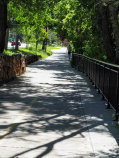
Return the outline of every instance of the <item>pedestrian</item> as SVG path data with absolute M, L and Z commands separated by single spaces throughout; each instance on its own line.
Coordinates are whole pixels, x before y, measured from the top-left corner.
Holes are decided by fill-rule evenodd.
M 70 43 L 67 47 L 68 55 L 70 61 L 71 53 L 71 48 Z

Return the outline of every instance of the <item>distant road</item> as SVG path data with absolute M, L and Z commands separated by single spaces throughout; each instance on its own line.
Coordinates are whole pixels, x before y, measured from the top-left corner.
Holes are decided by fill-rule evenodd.
M 21 43 L 21 47 L 20 45 L 19 48 L 26 48 L 26 43 Z M 8 48 L 11 48 L 9 49 L 14 48 L 15 48 L 15 46 L 11 46 L 11 43 L 8 42 Z M 30 47 L 30 44 L 29 45 Z

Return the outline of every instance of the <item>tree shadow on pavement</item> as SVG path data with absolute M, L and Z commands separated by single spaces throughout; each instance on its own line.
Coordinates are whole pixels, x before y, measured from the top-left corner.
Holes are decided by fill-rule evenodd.
M 5 119 L 7 126 L 1 126 L 2 130 L 8 129 L 8 124 L 12 129 L 6 134 L 6 141 L 11 143 L 16 142 L 12 146 L 16 149 L 13 155 L 8 156 L 12 158 L 19 157 L 23 157 L 27 155 L 32 152 L 34 153 L 33 157 L 37 158 L 41 158 L 48 155 L 54 150 L 62 149 L 67 147 L 63 144 L 66 140 L 68 146 L 71 138 L 72 143 L 71 152 L 70 150 L 67 156 L 65 152 L 60 153 L 59 156 L 60 157 L 77 158 L 86 157 L 86 156 L 95 157 L 94 152 L 89 142 L 87 142 L 86 133 L 90 130 L 95 128 L 103 123 L 107 123 L 103 115 L 99 115 L 98 112 L 92 114 L 89 110 L 89 115 L 85 117 L 83 104 L 87 104 L 87 109 L 90 105 L 96 107 L 98 100 L 92 100 L 97 94 L 85 76 L 80 72 L 75 71 L 69 64 L 66 58 L 66 54 L 62 53 L 56 53 L 53 59 L 49 57 L 48 59 L 36 62 L 33 64 L 28 66 L 26 75 L 24 75 L 7 84 L 6 86 L 0 87 L 1 105 L 1 118 Z M 73 146 L 76 142 L 76 139 L 83 142 L 79 144 L 83 146 L 86 151 L 88 146 L 90 146 L 90 150 L 88 150 L 88 154 L 79 153 L 81 146 L 79 146 L 77 152 L 73 151 Z M 108 153 L 100 151 L 103 156 L 109 156 L 115 158 L 113 153 Z M 86 118 L 95 117 L 94 121 L 87 123 Z M 38 99 L 34 102 L 32 101 L 36 98 Z M 101 132 L 99 128 L 96 132 Z M 62 147 L 58 144 L 64 145 L 64 147 Z M 98 121 L 98 119 L 102 119 L 102 121 Z M 13 127 L 13 119 L 15 124 Z M 8 122 L 7 117 L 10 117 Z M 18 150 L 19 147 L 23 150 Z M 111 131 L 110 127 L 107 129 Z M 87 144 L 84 145 L 85 140 Z

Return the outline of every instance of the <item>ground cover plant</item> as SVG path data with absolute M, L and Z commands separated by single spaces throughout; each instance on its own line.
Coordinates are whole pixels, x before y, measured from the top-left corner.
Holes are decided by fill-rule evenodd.
M 26 48 L 19 48 L 18 50 L 12 49 L 8 49 L 6 52 L 5 49 L 3 54 L 6 55 L 10 55 L 10 56 L 15 54 L 19 54 L 17 53 L 24 55 L 40 55 L 43 57 L 41 58 L 46 58 L 51 55 L 53 54 L 52 49 L 57 49 L 57 47 L 52 46 L 48 46 L 46 47 L 46 51 L 42 50 L 42 46 L 39 44 L 37 49 L 36 51 L 35 44 L 33 43 L 29 46 L 31 47 L 26 46 Z

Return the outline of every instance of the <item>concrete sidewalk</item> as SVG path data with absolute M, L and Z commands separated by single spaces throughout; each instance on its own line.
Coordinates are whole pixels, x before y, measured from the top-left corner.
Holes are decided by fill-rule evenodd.
M 88 78 L 83 74 L 73 69 L 69 64 L 68 57 L 64 48 L 54 50 L 53 55 L 44 60 L 36 62 L 28 66 L 26 74 L 25 74 L 4 86 L 0 87 L 0 158 L 110 158 L 119 158 L 119 131 L 114 128 L 115 123 L 112 116 L 115 112 L 111 109 L 106 109 L 106 102 L 101 100 L 101 97 L 94 88 Z

